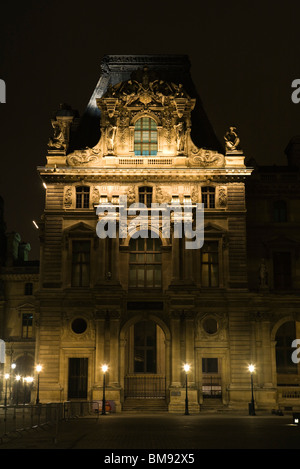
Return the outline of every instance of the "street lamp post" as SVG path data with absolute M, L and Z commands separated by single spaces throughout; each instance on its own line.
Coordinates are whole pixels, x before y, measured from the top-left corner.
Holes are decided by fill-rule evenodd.
M 12 372 L 11 373 L 9 385 L 10 389 L 10 402 L 12 399 L 12 382 L 11 378 L 13 378 L 15 373 L 16 365 L 17 364 L 13 363 L 11 365 Z
M 102 407 L 102 415 L 105 415 L 105 400 L 106 402 L 105 395 L 105 379 L 106 373 L 108 369 L 108 367 L 107 365 L 103 365 L 102 367 L 103 375 L 103 390 Z
M 21 377 L 22 376 L 18 375 L 16 377 L 17 384 L 16 397 L 16 405 L 18 405 L 19 395 L 19 388 Z
M 6 408 L 7 404 L 7 391 L 8 381 L 10 377 L 10 376 L 7 372 L 4 376 L 5 380 L 5 392 L 4 405 Z
M 24 406 L 26 403 L 28 389 L 26 385 L 32 384 L 33 380 L 33 377 L 29 376 L 23 378 L 24 388 Z
M 42 366 L 37 364 L 36 369 L 38 375 L 37 390 L 36 404 L 39 404 L 39 379 L 40 373 L 42 369 Z
M 253 383 L 253 374 L 255 370 L 255 366 L 251 364 L 248 368 L 251 376 L 251 402 L 249 410 L 249 415 L 256 415 L 255 412 L 254 396 Z
M 26 377 L 23 377 L 23 403 L 24 407 L 26 403 L 27 385 L 26 387 L 27 379 Z
M 186 389 L 185 406 L 185 415 L 189 415 L 188 404 L 188 380 L 187 375 L 188 377 L 188 371 L 190 370 L 190 366 L 187 364 L 184 365 L 184 370 L 186 374 Z

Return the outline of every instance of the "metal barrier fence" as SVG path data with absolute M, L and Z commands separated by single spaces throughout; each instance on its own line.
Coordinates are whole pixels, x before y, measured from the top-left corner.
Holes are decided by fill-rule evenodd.
M 74 402 L 52 403 L 32 405 L 30 404 L 16 405 L 0 406 L 0 444 L 4 438 L 8 437 L 12 434 L 48 425 L 56 425 L 57 427 L 62 420 L 66 420 L 93 415 L 99 415 L 102 408 L 101 402 L 97 401 L 89 402 L 86 401 L 82 402 Z

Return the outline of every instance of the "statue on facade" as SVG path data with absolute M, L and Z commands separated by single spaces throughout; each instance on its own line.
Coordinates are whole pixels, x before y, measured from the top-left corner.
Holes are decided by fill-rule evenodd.
M 180 122 L 174 126 L 175 128 L 176 135 L 177 149 L 178 152 L 181 153 L 184 151 L 185 143 L 185 130 L 184 123 L 182 122 Z
M 106 131 L 106 135 L 107 135 L 106 139 L 107 143 L 107 148 L 110 153 L 112 153 L 114 149 L 114 145 L 117 128 L 118 127 L 112 124 L 111 124 L 107 127 Z
M 64 124 L 56 120 L 52 120 L 51 122 L 53 129 L 54 133 L 53 138 L 50 138 L 48 144 L 48 148 L 51 149 L 60 149 L 65 150 L 67 144 L 65 140 L 65 133 Z
M 265 262 L 265 258 L 261 259 L 261 262 L 259 270 L 259 278 L 260 288 L 267 288 L 268 286 L 268 273 L 267 268 Z
M 226 151 L 234 151 L 239 149 L 240 140 L 238 136 L 236 131 L 236 127 L 232 126 L 231 126 L 224 136 L 225 141 L 225 145 Z

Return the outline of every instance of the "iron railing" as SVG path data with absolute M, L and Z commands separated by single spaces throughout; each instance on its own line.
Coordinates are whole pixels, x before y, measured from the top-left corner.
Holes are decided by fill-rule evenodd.
M 155 375 L 134 375 L 125 377 L 124 384 L 124 398 L 157 398 L 166 399 L 166 380 L 165 376 Z
M 202 379 L 202 391 L 203 397 L 216 398 L 221 398 L 222 395 L 221 378 L 220 376 L 208 375 L 210 376 L 203 376 Z

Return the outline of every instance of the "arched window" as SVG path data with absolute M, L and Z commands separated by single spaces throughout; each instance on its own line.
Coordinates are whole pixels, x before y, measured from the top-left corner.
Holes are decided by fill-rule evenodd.
M 157 155 L 157 127 L 155 121 L 151 118 L 147 117 L 143 117 L 138 119 L 135 125 L 134 134 L 134 151 L 136 156 L 152 156 Z
M 142 321 L 134 324 L 134 373 L 156 373 L 156 324 L 152 321 Z
M 151 238 L 151 233 L 149 230 L 146 238 L 137 237 L 139 238 L 132 238 L 129 245 L 130 252 L 129 265 L 129 287 L 146 288 L 161 288 L 162 279 L 161 278 L 162 263 L 161 258 L 161 242 L 160 238 Z

